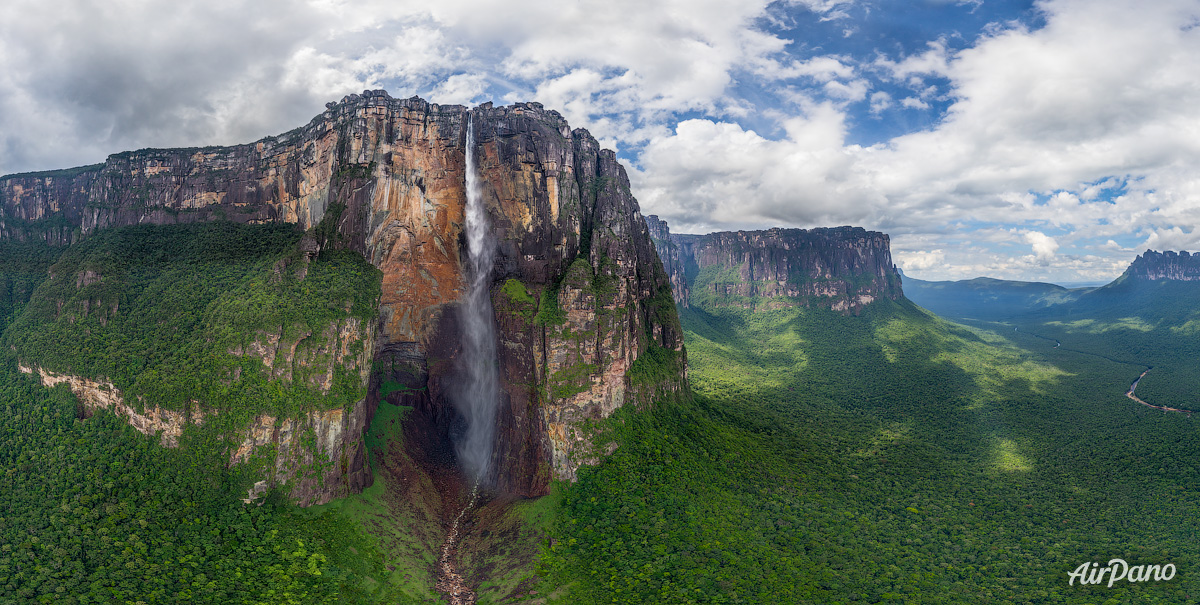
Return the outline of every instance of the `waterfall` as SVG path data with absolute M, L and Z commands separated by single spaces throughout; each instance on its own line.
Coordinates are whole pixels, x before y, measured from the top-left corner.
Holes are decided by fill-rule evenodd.
M 478 172 L 473 117 L 468 113 L 466 141 L 466 188 L 467 200 L 465 218 L 469 258 L 467 278 L 469 282 L 464 304 L 460 305 L 461 347 L 460 369 L 463 381 L 458 385 L 455 405 L 465 424 L 465 431 L 458 436 L 455 445 L 458 458 L 469 479 L 477 485 L 488 478 L 495 439 L 499 392 L 497 342 L 493 311 L 489 292 L 495 245 L 484 206 Z

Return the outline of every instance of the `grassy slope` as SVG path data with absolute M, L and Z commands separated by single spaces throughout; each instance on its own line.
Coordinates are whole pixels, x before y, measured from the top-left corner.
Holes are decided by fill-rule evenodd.
M 1200 555 L 1190 537 L 1196 530 L 1198 469 L 1176 453 L 1197 448 L 1195 429 L 1185 418 L 1144 413 L 1122 396 L 1126 383 L 1123 364 L 1052 349 L 1053 344 L 1024 334 L 973 330 L 938 320 L 908 303 L 880 302 L 859 319 L 806 309 L 751 313 L 727 308 L 711 315 L 697 309 L 684 313 L 696 400 L 636 414 L 623 410 L 615 416 L 620 449 L 565 492 L 555 547 L 546 558 L 544 573 L 556 583 L 574 583 L 568 602 L 1037 602 L 1092 603 L 1111 598 L 1166 603 L 1200 592 L 1185 573 L 1173 582 L 1108 588 L 1066 586 L 1067 573 L 1081 563 L 1119 556 L 1141 563 L 1173 563 L 1180 569 L 1196 568 Z
M 86 420 L 77 419 L 77 400 L 64 385 L 50 390 L 16 370 L 16 353 L 6 350 L 0 357 L 0 551 L 0 603 L 289 603 L 377 603 L 373 589 L 388 575 L 374 544 L 355 526 L 334 515 L 295 510 L 277 493 L 255 507 L 238 500 L 250 478 L 242 466 L 227 468 L 227 456 L 194 433 L 185 435 L 180 448 L 161 448 L 155 438 L 141 435 L 119 418 L 103 411 Z M 143 267 L 155 258 L 124 246 L 128 232 L 96 236 L 91 246 L 64 250 L 26 245 L 0 244 L 1 330 L 13 322 L 40 325 L 27 303 L 44 281 L 51 264 L 63 269 L 83 256 L 99 263 L 134 256 Z M 198 233 L 200 227 L 158 239 L 159 245 L 183 244 L 182 258 L 165 259 L 159 275 L 179 275 L 205 286 L 225 284 L 204 269 L 243 270 L 251 280 L 268 259 L 284 253 L 296 236 L 253 226 L 233 233 Z M 117 288 L 126 311 L 152 311 L 154 299 Z M 86 318 L 78 323 L 115 341 L 132 336 L 112 317 L 97 330 Z M 173 308 L 171 299 L 161 299 L 160 308 L 197 314 L 206 308 Z M 213 249 L 230 243 L 242 245 L 240 260 L 227 258 L 239 251 Z M 158 333 L 158 337 L 171 343 L 179 335 Z M 208 263 L 188 264 L 210 252 Z M 322 301 L 320 289 L 310 302 Z

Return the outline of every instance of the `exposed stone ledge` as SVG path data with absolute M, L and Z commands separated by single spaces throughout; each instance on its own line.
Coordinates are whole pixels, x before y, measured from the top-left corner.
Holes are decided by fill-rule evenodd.
M 102 379 L 96 380 L 70 375 L 55 373 L 36 366 L 28 366 L 18 363 L 18 370 L 27 374 L 37 373 L 45 386 L 52 387 L 59 384 L 66 383 L 89 413 L 99 409 L 108 410 L 126 419 L 128 423 L 141 433 L 148 435 L 159 435 L 162 445 L 166 447 L 177 447 L 179 438 L 185 425 L 189 423 L 201 424 L 206 414 L 198 410 L 190 414 L 156 407 L 150 408 L 143 413 L 126 404 L 120 390 L 107 380 Z
M 342 409 L 312 411 L 297 419 L 286 418 L 279 421 L 272 415 L 259 415 L 242 432 L 245 436 L 230 458 L 230 465 L 247 462 L 257 448 L 272 444 L 276 446 L 275 457 L 267 478 L 257 483 L 250 491 L 249 500 L 253 500 L 272 486 L 290 484 L 293 498 L 301 505 L 321 504 L 346 493 L 350 482 L 357 491 L 370 484 L 369 473 L 365 471 L 362 435 L 366 425 L 365 401 L 360 400 L 348 414 Z M 216 413 L 196 410 L 189 413 L 153 407 L 141 413 L 126 403 L 122 393 L 110 381 L 56 373 L 36 366 L 19 363 L 18 368 L 22 373 L 38 375 L 46 387 L 66 383 L 89 414 L 101 409 L 110 411 L 123 418 L 134 428 L 145 435 L 158 435 L 163 447 L 176 447 L 187 424 L 202 424 L 205 418 Z M 315 440 L 315 451 L 308 448 L 303 439 L 311 431 Z

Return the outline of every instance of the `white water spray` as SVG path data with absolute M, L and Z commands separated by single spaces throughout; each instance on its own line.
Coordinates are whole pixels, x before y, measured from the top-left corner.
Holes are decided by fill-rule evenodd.
M 466 430 L 456 441 L 456 451 L 460 462 L 469 479 L 476 485 L 487 482 L 495 441 L 496 417 L 499 400 L 496 336 L 493 311 L 489 292 L 495 247 L 483 202 L 477 163 L 473 117 L 468 113 L 466 144 L 466 186 L 467 200 L 465 217 L 469 259 L 469 285 L 464 304 L 460 306 L 462 353 L 460 364 L 463 379 L 458 388 L 455 406 L 465 421 Z

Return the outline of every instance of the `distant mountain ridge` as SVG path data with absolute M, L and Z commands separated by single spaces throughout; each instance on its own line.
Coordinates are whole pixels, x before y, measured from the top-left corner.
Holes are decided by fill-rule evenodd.
M 1185 252 L 1147 250 L 1133 261 L 1121 276 L 1109 283 L 1096 287 L 1069 288 L 1050 283 L 1003 280 L 983 277 L 956 281 L 924 281 L 902 274 L 906 296 L 917 304 L 938 314 L 950 317 L 991 320 L 1000 320 L 1030 314 L 1078 313 L 1121 314 L 1136 314 L 1140 307 L 1152 303 L 1169 291 L 1176 295 L 1191 291 L 1188 282 L 1200 282 L 1200 256 Z
M 953 317 L 969 317 L 988 319 L 1041 309 L 1074 301 L 1091 288 L 1070 289 L 1050 283 L 1005 280 L 983 277 L 968 280 L 948 281 L 927 281 L 914 278 L 901 273 L 906 296 L 915 303 L 938 314 Z

